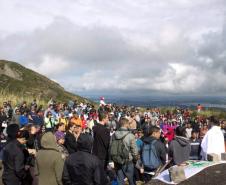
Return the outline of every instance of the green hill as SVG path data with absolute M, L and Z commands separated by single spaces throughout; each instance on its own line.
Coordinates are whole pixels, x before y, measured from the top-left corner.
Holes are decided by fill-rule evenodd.
M 35 98 L 41 101 L 46 102 L 52 97 L 58 101 L 66 102 L 69 100 L 77 100 L 80 102 L 88 102 L 93 103 L 89 100 L 78 96 L 66 91 L 57 83 L 40 74 L 25 67 L 17 63 L 9 61 L 1 60 L 0 61 L 0 102 L 2 101 L 11 100 L 15 103 L 23 99 L 24 100 L 31 99 Z

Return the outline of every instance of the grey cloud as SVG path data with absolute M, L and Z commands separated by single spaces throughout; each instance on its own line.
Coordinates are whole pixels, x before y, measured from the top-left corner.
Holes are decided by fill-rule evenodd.
M 60 82 L 64 87 L 72 91 L 82 90 L 93 91 L 114 91 L 119 92 L 132 91 L 148 93 L 152 92 L 177 93 L 211 93 L 222 93 L 226 90 L 226 86 L 225 82 L 226 78 L 226 46 L 225 42 L 226 34 L 226 24 L 220 25 L 224 28 L 222 32 L 220 31 L 219 22 L 214 23 L 214 16 L 215 12 L 221 12 L 225 6 L 221 0 L 217 1 L 210 0 L 193 5 L 187 1 L 156 1 L 152 4 L 147 5 L 148 1 L 142 1 L 143 5 L 138 5 L 138 1 L 133 1 L 132 3 L 124 2 L 133 10 L 138 7 L 145 12 L 140 16 L 134 12 L 130 11 L 125 13 L 125 8 L 121 8 L 114 3 L 111 4 L 112 12 L 109 17 L 119 17 L 125 14 L 124 22 L 133 16 L 135 24 L 127 22 L 127 25 L 119 27 L 115 26 L 116 22 L 112 19 L 113 24 L 110 26 L 108 22 L 85 25 L 81 25 L 66 17 L 55 17 L 53 22 L 45 27 L 41 28 L 37 28 L 30 32 L 16 33 L 4 37 L 0 37 L 0 48 L 1 58 L 17 61 Z M 211 4 L 214 10 L 210 12 L 210 23 L 206 22 L 206 15 Z M 151 13 L 146 7 L 147 6 L 154 11 L 155 20 L 150 18 Z M 107 7 L 108 3 L 99 6 L 98 14 L 104 17 L 99 11 L 100 10 Z M 165 12 L 161 18 L 159 15 L 158 8 L 162 8 L 160 12 Z M 196 35 L 196 30 L 205 30 Z M 200 20 L 195 20 L 197 15 L 200 15 Z M 165 25 L 161 22 L 162 18 L 167 24 Z M 194 15 L 190 12 L 194 9 Z M 134 39 L 135 35 L 139 39 Z M 183 11 L 178 8 L 184 8 Z M 199 9 L 204 6 L 203 10 Z M 166 7 L 170 8 L 169 12 Z

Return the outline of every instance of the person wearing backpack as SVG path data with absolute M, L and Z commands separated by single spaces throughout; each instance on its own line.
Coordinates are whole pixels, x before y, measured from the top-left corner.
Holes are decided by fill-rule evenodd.
M 147 174 L 150 172 L 153 172 L 157 170 L 157 168 L 166 163 L 166 148 L 163 143 L 159 140 L 161 135 L 160 128 L 156 126 L 152 126 L 149 130 L 148 136 L 144 137 L 143 140 L 143 145 L 141 148 L 141 162 L 142 160 L 144 175 L 143 173 L 144 181 L 147 182 L 150 180 L 151 180 L 151 175 Z
M 135 137 L 129 130 L 129 120 L 125 118 L 121 118 L 119 122 L 120 126 L 120 128 L 116 131 L 112 137 L 112 140 L 110 149 L 110 153 L 112 161 L 114 162 L 118 185 L 124 185 L 124 180 L 126 176 L 130 185 L 135 185 L 134 178 L 134 163 L 137 159 L 138 154 Z

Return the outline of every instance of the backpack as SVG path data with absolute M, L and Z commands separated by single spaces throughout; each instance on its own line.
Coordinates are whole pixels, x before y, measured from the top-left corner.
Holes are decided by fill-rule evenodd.
M 129 160 L 129 151 L 127 147 L 125 145 L 124 138 L 130 133 L 128 133 L 120 139 L 116 139 L 116 138 L 112 141 L 110 151 L 111 158 L 113 162 L 118 164 L 122 165 L 126 164 Z
M 141 150 L 141 159 L 144 166 L 146 168 L 150 170 L 154 170 L 158 168 L 161 164 L 161 162 L 158 156 L 157 157 L 157 152 L 155 147 L 154 144 L 155 144 L 157 140 L 154 140 L 150 143 L 144 143 Z

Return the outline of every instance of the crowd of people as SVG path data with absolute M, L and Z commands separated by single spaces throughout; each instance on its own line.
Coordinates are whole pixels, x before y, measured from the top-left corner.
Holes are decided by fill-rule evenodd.
M 146 182 L 150 181 L 160 167 L 168 168 L 173 165 L 184 165 L 189 160 L 207 160 L 207 155 L 213 153 L 220 155 L 225 152 L 224 136 L 226 132 L 224 120 L 218 120 L 213 116 L 206 118 L 201 116 L 191 117 L 191 110 L 177 108 L 173 111 L 168 111 L 163 113 L 157 108 L 148 108 L 144 111 L 138 108 L 129 106 L 118 106 L 114 104 L 106 104 L 103 97 L 101 97 L 99 106 L 73 101 L 66 103 L 59 103 L 51 99 L 48 103 L 47 109 L 38 104 L 35 99 L 31 102 L 24 102 L 13 107 L 10 101 L 4 102 L 0 110 L 0 126 L 1 148 L 0 156 L 3 166 L 2 180 L 4 185 L 99 185 L 107 185 L 113 184 L 124 185 L 126 181 L 131 185 L 135 185 L 139 181 Z M 203 111 L 199 107 L 198 112 Z

